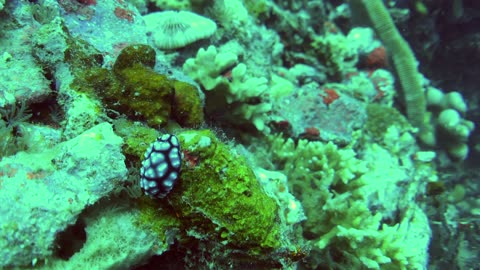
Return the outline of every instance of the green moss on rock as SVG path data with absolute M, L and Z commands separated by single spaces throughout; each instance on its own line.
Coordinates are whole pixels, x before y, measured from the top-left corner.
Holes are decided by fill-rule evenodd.
M 185 224 L 197 238 L 210 238 L 214 241 L 227 243 L 230 247 L 246 249 L 251 255 L 265 253 L 281 246 L 279 227 L 276 222 L 278 208 L 275 201 L 264 193 L 253 172 L 248 166 L 243 158 L 231 152 L 227 146 L 218 140 L 210 130 L 194 131 L 184 131 L 178 135 L 184 155 L 184 161 L 182 167 L 181 180 L 174 189 L 169 197 L 169 201 L 177 213 L 181 215 Z
M 372 103 L 367 106 L 367 113 L 368 117 L 367 122 L 365 127 L 366 131 L 370 133 L 374 138 L 383 138 L 384 135 L 389 127 L 393 125 L 399 126 L 402 130 L 407 129 L 411 127 L 409 123 L 403 115 L 399 111 L 394 108 Z
M 115 63 L 112 70 L 103 68 L 97 61 L 78 60 L 73 71 L 75 78 L 71 86 L 72 88 L 99 98 L 107 108 L 127 115 L 130 119 L 146 121 L 148 125 L 155 127 L 164 126 L 170 118 L 174 118 L 183 126 L 191 127 L 200 125 L 203 121 L 203 106 L 197 89 L 192 85 L 170 79 L 166 76 L 158 73 L 153 70 L 155 63 L 155 52 L 150 46 L 137 44 L 129 46 L 122 50 Z M 72 46 L 68 54 L 71 58 L 78 54 L 80 59 L 89 59 L 81 53 L 80 46 Z M 172 113 L 172 104 L 175 106 Z
M 116 134 L 123 138 L 124 142 L 123 147 L 123 152 L 127 157 L 127 158 L 134 162 L 138 162 L 142 159 L 144 154 L 150 143 L 154 142 L 159 135 L 159 133 L 156 129 L 150 128 L 138 122 L 135 123 L 126 119 L 119 119 L 114 122 L 114 129 Z
M 122 71 L 133 66 L 138 65 L 153 69 L 155 64 L 156 54 L 153 48 L 147 45 L 140 44 L 136 44 L 127 47 L 122 50 L 120 54 L 117 58 L 113 67 L 113 72 L 120 76 L 121 76 Z
M 149 125 L 154 126 L 164 126 L 167 122 L 170 116 L 174 91 L 172 83 L 166 76 L 156 73 L 152 69 L 136 63 L 134 66 L 122 70 L 120 78 L 124 87 L 119 91 L 116 89 L 106 89 L 105 94 L 110 97 L 115 97 L 121 108 L 121 111 L 127 115 L 136 115 L 146 120 Z M 118 106 L 114 103 L 109 105 L 114 108 Z
M 172 81 L 164 75 L 157 73 L 152 69 L 155 64 L 155 52 L 150 46 L 137 44 L 129 46 L 123 49 L 117 58 L 113 68 L 113 72 L 123 85 L 123 89 L 118 89 L 112 88 L 108 89 L 103 93 L 108 97 L 113 97 L 118 101 L 108 105 L 121 111 L 127 115 L 141 116 L 150 126 L 162 126 L 166 124 L 169 118 L 173 101 L 174 90 Z
M 103 99 L 105 103 L 110 103 L 115 101 L 114 97 L 110 97 L 102 95 L 102 91 L 121 91 L 122 86 L 110 70 L 96 66 L 82 70 L 78 70 L 76 73 L 76 78 L 74 79 L 73 86 L 77 91 L 86 93 L 91 96 L 99 97 Z
M 139 218 L 135 224 L 137 226 L 144 229 L 155 232 L 156 235 L 158 235 L 160 241 L 165 242 L 173 239 L 166 239 L 168 236 L 167 231 L 172 229 L 179 228 L 181 223 L 179 219 L 175 215 L 168 207 L 148 197 L 144 196 L 136 200 L 136 206 L 140 211 Z
M 81 39 L 71 37 L 67 30 L 65 26 L 62 26 L 66 34 L 67 32 L 68 37 L 66 41 L 68 47 L 66 49 L 64 53 L 64 61 L 70 64 L 70 68 L 73 73 L 91 68 L 100 66 L 103 62 L 103 57 L 101 53 L 91 45 L 87 42 Z
M 196 127 L 200 125 L 204 122 L 203 106 L 200 99 L 199 93 L 196 87 L 188 83 L 180 81 L 176 81 L 174 84 L 175 93 L 173 110 L 172 112 L 174 117 L 180 125 L 187 127 Z

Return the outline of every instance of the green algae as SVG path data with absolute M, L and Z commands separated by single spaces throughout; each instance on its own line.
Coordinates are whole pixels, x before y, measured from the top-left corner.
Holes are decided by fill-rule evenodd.
M 403 130 L 408 128 L 411 126 L 407 120 L 399 111 L 392 107 L 388 107 L 383 105 L 372 103 L 367 106 L 367 113 L 368 117 L 365 129 L 368 132 L 375 138 L 382 138 L 387 131 L 390 126 L 395 125 L 399 127 Z
M 110 97 L 116 97 L 117 101 L 123 109 L 121 111 L 127 115 L 134 115 L 141 116 L 150 125 L 154 127 L 163 126 L 166 124 L 170 116 L 173 99 L 174 90 L 171 82 L 166 76 L 156 73 L 152 69 L 137 64 L 132 67 L 124 69 L 122 72 L 121 80 L 124 87 L 119 91 L 116 89 L 107 89 L 105 94 Z M 111 107 L 117 107 L 116 104 L 110 104 Z
M 121 76 L 122 71 L 133 66 L 138 65 L 144 66 L 144 67 L 153 69 L 155 65 L 156 54 L 152 47 L 147 45 L 139 44 L 128 46 L 123 49 L 117 58 L 113 67 L 113 72 L 118 75 Z
M 126 155 L 127 159 L 133 162 L 138 162 L 142 159 L 144 154 L 151 142 L 154 142 L 160 133 L 155 129 L 149 127 L 138 122 L 135 123 L 126 119 L 119 119 L 114 121 L 114 129 L 116 134 L 123 138 L 124 142 L 122 151 Z
M 101 99 L 107 108 L 123 114 L 134 120 L 141 120 L 153 127 L 161 127 L 166 125 L 169 119 L 175 119 L 183 126 L 191 127 L 200 125 L 203 121 L 203 106 L 197 88 L 187 83 L 170 79 L 165 75 L 158 73 L 153 70 L 155 63 L 155 52 L 150 46 L 138 44 L 129 46 L 122 50 L 111 70 L 101 67 L 97 60 L 89 60 L 75 45 L 69 50 L 68 57 L 77 59 L 73 67 L 75 78 L 71 86 L 77 91 L 86 93 L 93 97 Z
M 276 222 L 278 208 L 274 200 L 264 193 L 253 172 L 244 159 L 231 152 L 227 146 L 218 140 L 210 130 L 194 131 L 184 131 L 178 135 L 184 155 L 184 161 L 182 168 L 181 180 L 173 190 L 169 200 L 174 209 L 182 216 L 182 221 L 187 223 L 189 228 L 194 228 L 194 234 L 202 238 L 211 238 L 220 242 L 224 242 L 233 247 L 246 248 L 252 255 L 270 251 L 281 246 L 279 227 Z
M 135 225 L 141 228 L 154 232 L 162 242 L 166 242 L 172 239 L 167 239 L 168 235 L 166 231 L 181 227 L 181 222 L 172 210 L 166 205 L 145 196 L 143 196 L 136 200 L 136 208 L 140 209 L 139 219 L 135 223 Z
M 196 127 L 202 124 L 204 121 L 203 105 L 201 101 L 197 88 L 190 84 L 185 82 L 177 81 L 174 84 L 175 93 L 174 100 L 174 105 L 172 109 L 172 112 L 175 119 L 179 124 L 185 127 Z

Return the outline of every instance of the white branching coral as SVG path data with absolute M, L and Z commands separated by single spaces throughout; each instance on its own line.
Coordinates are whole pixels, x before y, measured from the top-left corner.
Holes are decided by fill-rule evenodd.
M 202 85 L 205 90 L 209 91 L 217 87 L 219 84 L 228 82 L 226 77 L 220 76 L 223 72 L 237 64 L 238 58 L 236 54 L 229 52 L 219 53 L 215 46 L 209 46 L 206 50 L 202 48 L 198 50 L 196 57 L 194 58 L 187 59 L 183 66 L 183 71 L 190 77 Z
M 225 111 L 221 114 L 226 114 L 228 118 L 234 118 L 236 123 L 242 124 L 247 123 L 251 123 L 258 131 L 269 131 L 266 125 L 270 120 L 269 112 L 273 109 L 270 102 L 269 83 L 268 79 L 264 77 L 256 77 L 247 73 L 247 66 L 242 63 L 237 64 L 237 55 L 231 52 L 218 52 L 214 46 L 211 46 L 206 50 L 202 48 L 198 52 L 196 57 L 187 60 L 183 67 L 185 73 L 200 84 L 206 92 L 206 106 L 207 113 L 212 112 L 216 113 L 223 108 Z

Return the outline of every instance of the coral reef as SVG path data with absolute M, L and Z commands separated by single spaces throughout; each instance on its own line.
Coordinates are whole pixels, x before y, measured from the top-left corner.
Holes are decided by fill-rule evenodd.
M 288 176 L 290 187 L 301 201 L 307 215 L 307 219 L 303 226 L 303 236 L 313 242 L 312 256 L 306 262 L 309 268 L 326 267 L 339 259 L 334 256 L 340 256 L 348 265 L 352 265 L 356 268 L 366 267 L 376 269 L 391 269 L 424 268 L 427 262 L 426 253 L 430 237 L 430 229 L 425 214 L 416 206 L 410 202 L 418 191 L 418 187 L 424 186 L 423 180 L 425 176 L 431 173 L 431 167 L 420 164 L 418 169 L 403 168 L 398 166 L 406 151 L 412 151 L 406 146 L 415 142 L 412 135 L 405 141 L 401 151 L 396 153 L 391 152 L 395 147 L 383 148 L 375 143 L 363 151 L 363 160 L 356 157 L 352 148 L 340 149 L 332 143 L 310 142 L 301 139 L 296 146 L 292 140 L 287 140 L 277 137 L 272 137 L 270 147 L 265 150 L 270 156 L 275 164 L 281 164 L 278 168 Z M 397 185 L 412 178 L 411 186 L 401 195 L 396 193 Z M 388 202 L 380 198 L 389 198 Z M 434 176 L 430 181 L 435 181 Z M 317 206 L 322 205 L 321 210 Z
M 467 144 L 468 139 L 475 127 L 475 124 L 471 121 L 464 119 L 464 116 L 467 111 L 468 107 L 461 94 L 457 92 L 444 93 L 440 90 L 433 87 L 428 87 L 426 94 L 427 104 L 431 113 L 429 117 L 430 121 L 435 128 L 436 133 L 429 137 L 423 137 L 423 142 L 430 146 L 438 146 L 446 150 L 451 157 L 456 160 L 463 160 L 467 158 L 469 152 L 469 148 Z M 438 142 L 447 142 L 440 144 Z
M 422 76 L 418 70 L 418 63 L 411 49 L 408 44 L 400 34 L 395 25 L 388 11 L 381 0 L 366 1 L 362 0 L 355 0 L 357 5 L 362 5 L 369 17 L 374 28 L 385 46 L 392 54 L 393 64 L 395 67 L 403 92 L 407 114 L 409 119 L 415 127 L 419 128 L 421 133 L 430 133 L 431 131 L 425 122 L 426 108 L 426 104 L 422 80 Z
M 476 268 L 479 224 L 478 179 L 479 133 L 474 128 L 478 121 L 478 93 L 463 88 L 477 67 L 462 67 L 460 62 L 471 63 L 478 49 L 476 24 L 480 7 L 470 1 L 399 1 L 363 0 L 340 1 L 204 0 L 179 1 L 143 0 L 42 0 L 36 1 L 0 0 L 0 142 L 0 223 L 1 268 L 70 269 L 151 269 L 164 268 L 201 269 L 380 269 Z M 448 53 L 459 55 L 451 63 L 465 74 L 444 77 L 440 74 L 449 67 Z M 450 31 L 459 25 L 472 28 Z M 427 64 L 442 63 L 443 68 Z

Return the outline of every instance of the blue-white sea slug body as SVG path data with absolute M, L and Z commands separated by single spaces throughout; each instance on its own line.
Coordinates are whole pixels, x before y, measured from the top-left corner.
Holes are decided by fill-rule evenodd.
M 140 182 L 141 187 L 147 195 L 159 198 L 163 198 L 171 191 L 177 180 L 180 174 L 181 166 L 181 160 L 180 145 L 177 137 L 170 134 L 165 134 L 157 138 L 155 142 L 151 144 L 145 153 L 140 172 L 141 177 Z

